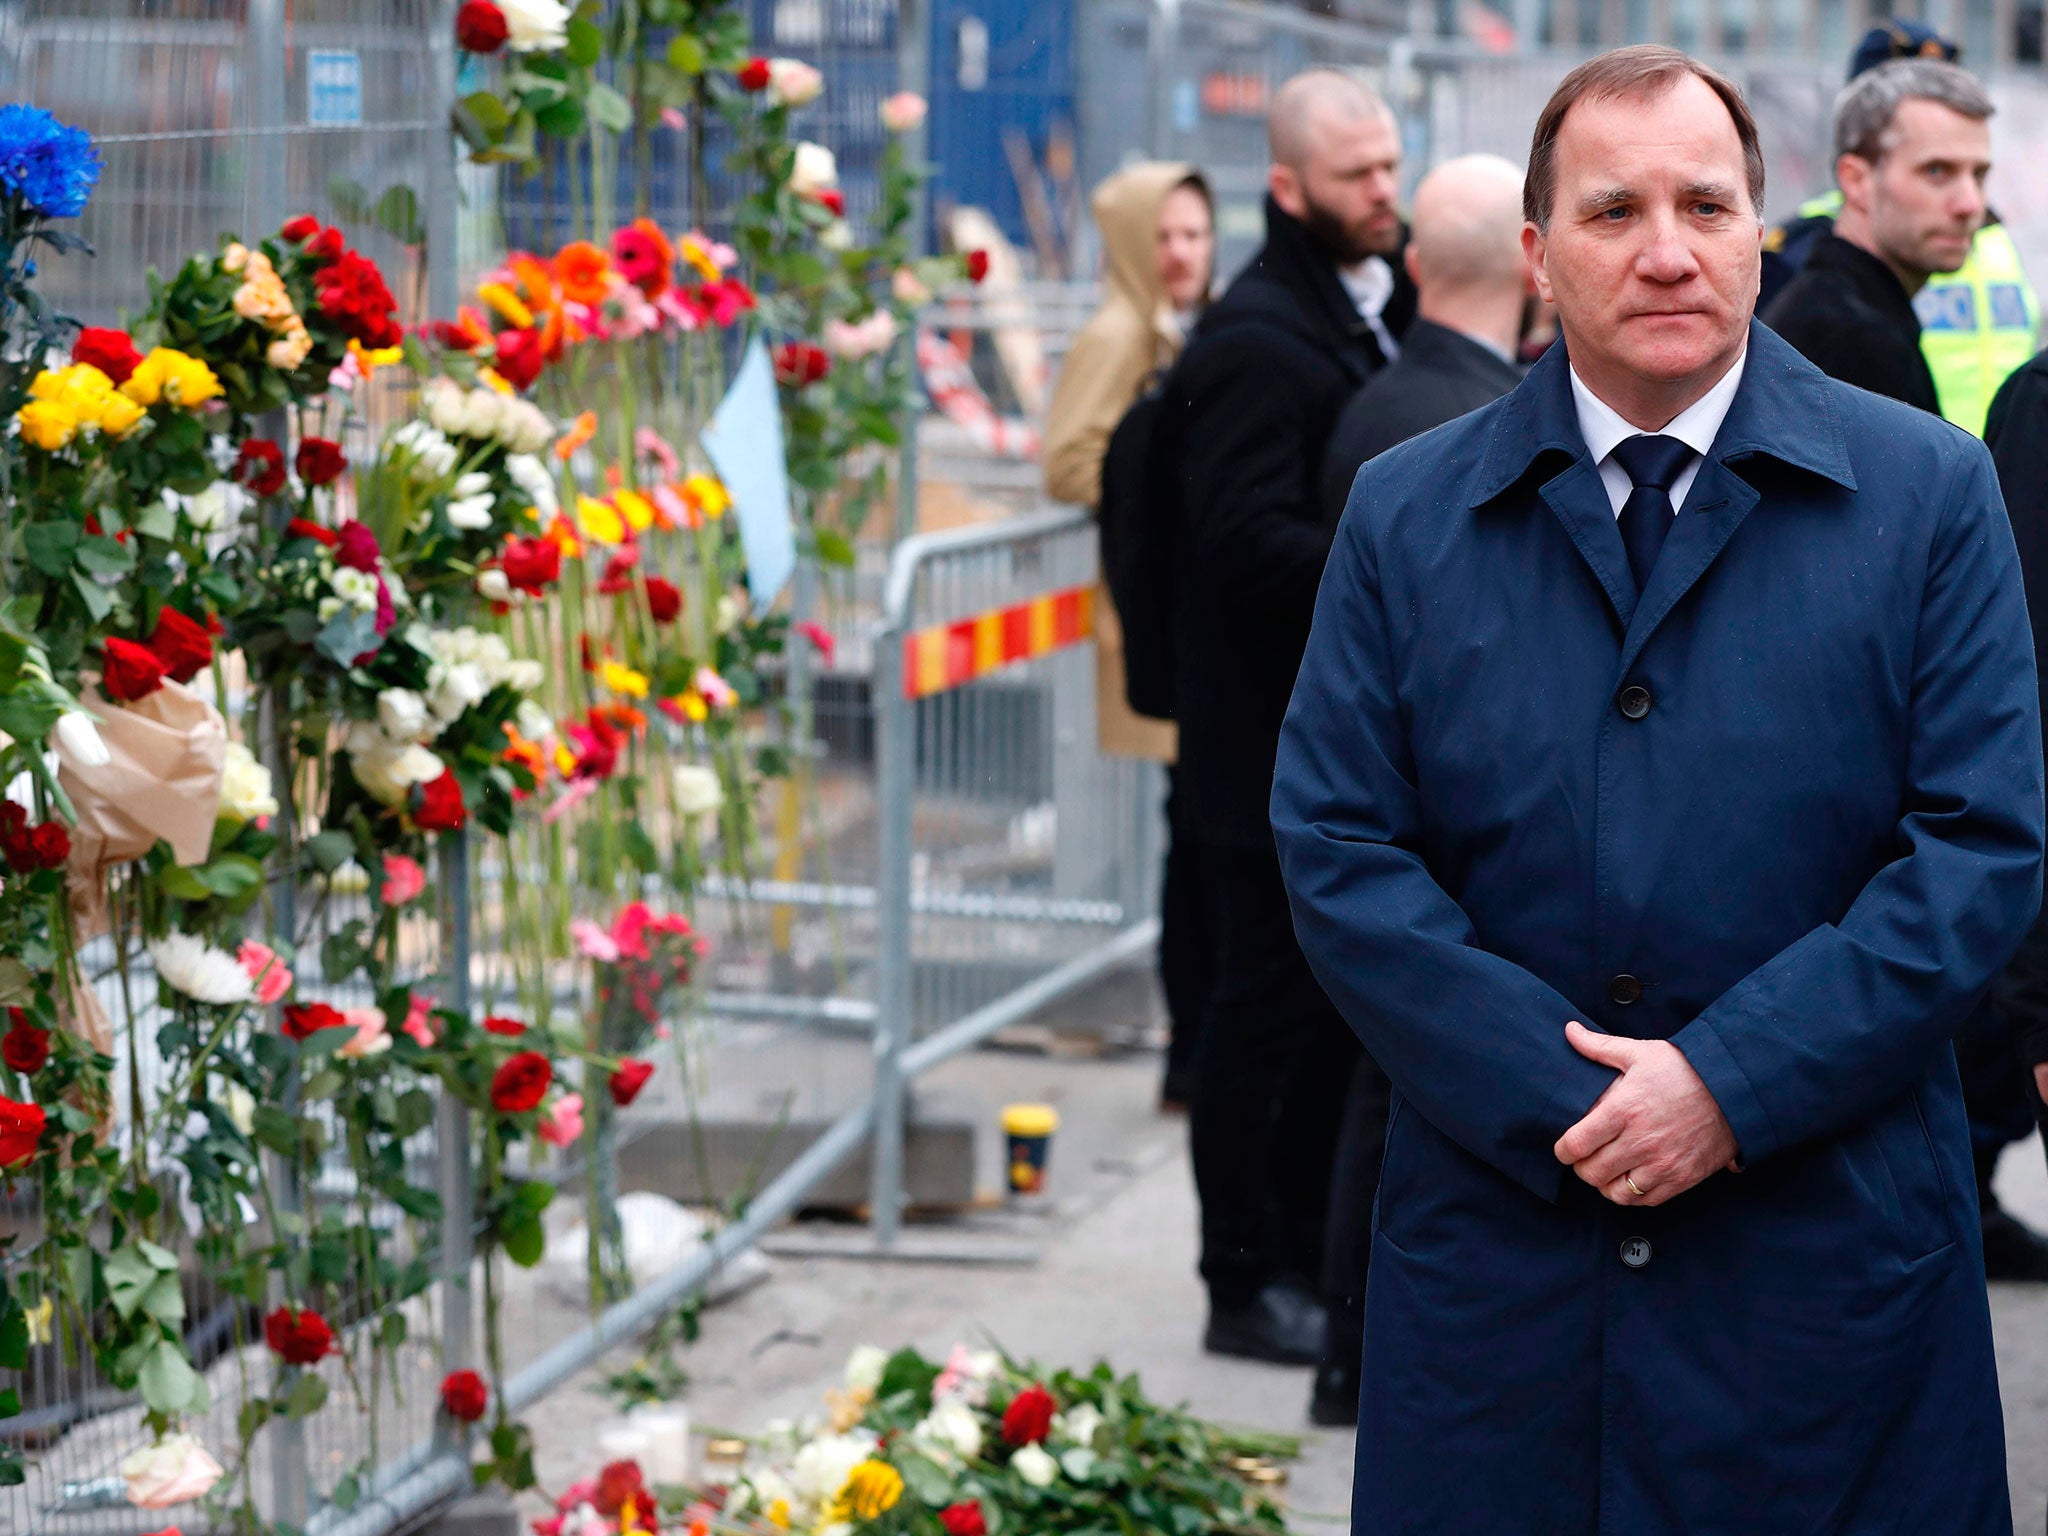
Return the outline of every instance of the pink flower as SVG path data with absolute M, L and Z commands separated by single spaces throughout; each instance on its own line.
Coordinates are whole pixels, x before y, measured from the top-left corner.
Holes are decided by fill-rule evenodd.
M 537 1130 L 542 1140 L 557 1147 L 568 1147 L 582 1137 L 584 1127 L 582 1095 L 571 1093 L 561 1095 L 543 1109 Z
M 572 934 L 580 951 L 586 956 L 607 963 L 616 963 L 620 957 L 620 947 L 611 935 L 594 923 L 586 919 L 576 919 L 570 925 Z
M 255 940 L 245 940 L 238 949 L 237 959 L 254 985 L 254 1001 L 261 1006 L 268 1006 L 280 1000 L 293 986 L 293 974 L 281 962 L 273 949 Z
M 431 1017 L 435 1001 L 432 995 L 416 992 L 411 995 L 407 1016 L 401 1026 L 402 1030 L 422 1048 L 430 1048 L 435 1044 L 437 1036 Z
M 641 456 L 653 460 L 661 469 L 665 478 L 673 480 L 681 475 L 681 463 L 675 449 L 658 433 L 649 427 L 640 426 L 634 434 L 635 451 Z
M 387 852 L 383 855 L 382 864 L 384 878 L 379 897 L 384 905 L 394 907 L 406 905 L 420 896 L 424 891 L 426 883 L 425 871 L 419 862 L 405 855 Z
M 599 781 L 593 777 L 573 781 L 561 791 L 543 814 L 542 821 L 544 825 L 551 825 L 576 806 L 596 793 Z
M 836 651 L 836 638 L 815 621 L 806 620 L 797 622 L 791 626 L 793 630 L 811 643 L 818 650 L 827 667 L 832 664 Z
M 661 109 L 659 119 L 664 126 L 675 131 L 681 131 L 687 127 L 687 118 L 680 110 L 672 106 L 666 106 Z
M 692 679 L 692 684 L 712 709 L 730 708 L 738 702 L 738 694 L 717 672 L 708 666 L 701 666 Z
M 341 1010 L 344 1022 L 356 1031 L 355 1035 L 338 1049 L 338 1055 L 355 1059 L 362 1059 L 379 1054 L 391 1048 L 392 1042 L 384 1012 L 380 1008 L 366 1006 Z
M 911 91 L 901 91 L 885 99 L 880 108 L 881 121 L 888 132 L 900 134 L 912 132 L 924 122 L 927 111 L 927 103 L 923 97 Z

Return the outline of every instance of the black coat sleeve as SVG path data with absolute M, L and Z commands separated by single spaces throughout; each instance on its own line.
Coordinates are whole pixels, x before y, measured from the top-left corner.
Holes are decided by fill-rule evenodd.
M 2019 369 L 2002 386 L 1991 407 L 1985 434 L 1999 477 L 2020 558 L 2037 659 L 2048 658 L 2048 356 Z M 2048 1062 L 2048 914 L 2031 928 L 1998 985 L 1997 996 L 2001 1011 L 2013 1027 L 2022 1056 L 2030 1063 Z M 2048 705 L 2048 683 L 2043 686 L 2043 701 Z

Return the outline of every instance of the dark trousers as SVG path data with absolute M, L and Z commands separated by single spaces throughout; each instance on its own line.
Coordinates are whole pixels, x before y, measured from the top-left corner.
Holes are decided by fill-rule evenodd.
M 1275 852 L 1207 844 L 1201 847 L 1202 876 L 1215 943 L 1216 980 L 1198 1054 L 1190 1136 L 1202 1221 L 1201 1273 L 1217 1306 L 1241 1305 L 1270 1283 L 1289 1279 L 1314 1291 L 1323 1273 L 1330 1181 L 1344 1101 L 1359 1046 L 1315 980 L 1296 941 Z
M 1356 1366 L 1363 1352 L 1363 1314 L 1372 1238 L 1372 1214 L 1377 1195 L 1390 1113 L 1391 1085 L 1382 1069 L 1361 1049 L 1352 1070 L 1330 1185 L 1322 1292 L 1329 1315 L 1328 1361 Z
M 1185 1104 L 1193 1098 L 1197 1046 L 1210 1001 L 1215 975 L 1215 947 L 1211 937 L 1206 892 L 1200 875 L 1202 846 L 1189 823 L 1186 792 L 1178 782 L 1178 770 L 1169 765 L 1167 807 L 1169 843 L 1164 863 L 1158 969 L 1168 1014 L 1169 1031 L 1163 1097 Z

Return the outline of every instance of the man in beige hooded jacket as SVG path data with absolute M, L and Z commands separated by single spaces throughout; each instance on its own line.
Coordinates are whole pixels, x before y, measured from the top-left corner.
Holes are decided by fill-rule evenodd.
M 1179 162 L 1142 162 L 1110 176 L 1096 189 L 1091 202 L 1103 241 L 1105 300 L 1069 349 L 1054 391 L 1045 439 L 1045 489 L 1056 499 L 1099 509 L 1103 465 L 1112 433 L 1151 377 L 1171 365 L 1210 292 L 1214 243 L 1211 190 L 1194 166 Z M 1163 1099 L 1172 1106 L 1187 1102 L 1189 1052 L 1206 998 L 1204 945 L 1190 924 L 1198 920 L 1200 897 L 1189 866 L 1193 843 L 1174 830 L 1163 897 L 1161 968 L 1174 1035 Z M 1096 593 L 1098 744 L 1105 753 L 1173 762 L 1176 738 L 1173 723 L 1139 716 L 1126 703 L 1121 630 L 1106 586 Z

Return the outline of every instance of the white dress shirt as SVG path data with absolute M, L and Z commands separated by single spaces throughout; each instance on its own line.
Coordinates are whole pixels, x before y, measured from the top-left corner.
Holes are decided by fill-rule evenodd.
M 1337 268 L 1340 280 L 1361 316 L 1372 330 L 1386 361 L 1391 362 L 1399 357 L 1401 348 L 1384 323 L 1383 313 L 1394 292 L 1395 278 L 1390 264 L 1380 256 L 1369 256 L 1353 266 Z
M 1572 368 L 1569 375 L 1581 433 L 1594 460 L 1617 519 L 1633 484 L 1625 468 L 1613 457 L 1613 449 L 1625 439 L 1640 435 L 1662 435 L 1678 438 L 1694 450 L 1695 457 L 1682 469 L 1670 488 L 1669 497 L 1674 510 L 1680 509 L 1734 399 L 1746 362 L 1746 350 L 1713 387 L 1655 434 L 1644 434 L 1596 396 Z

